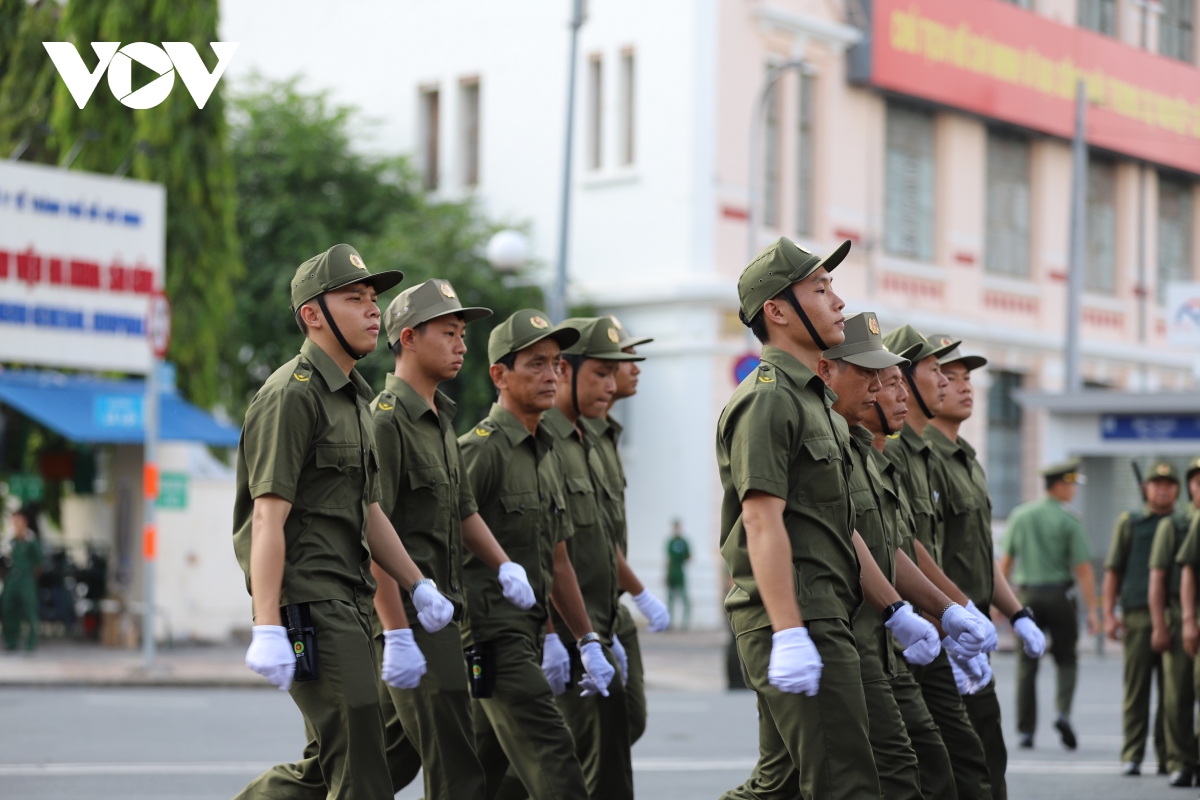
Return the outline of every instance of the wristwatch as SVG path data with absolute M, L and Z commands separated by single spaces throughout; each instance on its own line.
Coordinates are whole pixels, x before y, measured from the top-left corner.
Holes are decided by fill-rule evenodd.
M 414 595 L 419 586 L 428 585 L 435 590 L 437 589 L 435 581 L 433 579 L 423 578 L 413 584 L 410 593 Z
M 1033 611 L 1027 606 L 1021 609 L 1010 618 L 1010 624 L 1013 624 L 1020 619 L 1024 618 L 1028 618 L 1036 624 L 1036 620 Z
M 580 649 L 585 645 L 592 642 L 600 643 L 600 637 L 596 632 L 590 631 L 579 638 L 577 644 Z
M 898 610 L 904 606 L 908 605 L 907 601 L 901 600 L 886 607 L 882 612 L 882 619 L 884 623 L 887 623 Z

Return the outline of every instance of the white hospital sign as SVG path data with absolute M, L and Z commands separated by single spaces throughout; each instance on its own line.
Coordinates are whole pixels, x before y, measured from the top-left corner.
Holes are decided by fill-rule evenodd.
M 1170 282 L 1167 286 L 1167 302 L 1166 311 L 1167 335 L 1170 345 L 1200 347 L 1200 283 L 1186 282 Z
M 163 185 L 20 162 L 0 161 L 0 362 L 145 374 L 150 368 L 152 353 L 147 338 L 147 317 L 153 296 L 164 291 L 166 194 Z

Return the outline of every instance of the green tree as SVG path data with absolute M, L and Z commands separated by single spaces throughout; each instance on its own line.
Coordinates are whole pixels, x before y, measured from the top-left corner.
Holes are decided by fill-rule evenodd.
M 0 0 L 0 158 L 8 158 L 18 146 L 24 146 L 22 160 L 54 164 L 59 154 L 48 138 L 50 114 L 57 74 L 41 42 L 56 40 L 60 14 L 60 6 L 52 0 L 43 0 L 30 4 L 23 0 Z
M 298 264 L 336 243 L 348 242 L 361 251 L 369 269 L 399 268 L 406 273 L 402 285 L 378 299 L 382 309 L 401 290 L 434 276 L 451 280 L 465 305 L 493 307 L 499 319 L 521 307 L 543 304 L 539 289 L 508 286 L 480 254 L 496 226 L 485 220 L 472 203 L 430 203 L 403 159 L 368 156 L 354 151 L 352 134 L 365 125 L 353 108 L 332 105 L 327 93 L 303 94 L 294 80 L 280 83 L 256 79 L 230 103 L 234 109 L 231 138 L 239 196 L 239 233 L 249 270 L 237 296 L 237 312 L 230 327 L 223 368 L 229 393 L 225 406 L 239 419 L 254 393 L 273 370 L 296 353 L 302 338 L 288 310 L 290 281 Z M 468 327 L 468 353 L 461 375 L 443 386 L 460 405 L 457 421 L 463 429 L 484 415 L 495 393 L 487 373 L 486 340 L 494 321 L 485 320 Z M 373 387 L 381 387 L 395 360 L 381 339 L 379 349 L 358 363 L 360 370 Z

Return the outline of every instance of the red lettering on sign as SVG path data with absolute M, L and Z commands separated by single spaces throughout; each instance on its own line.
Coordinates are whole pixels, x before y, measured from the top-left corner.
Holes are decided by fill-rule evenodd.
M 64 276 L 63 263 L 62 259 L 56 259 L 52 258 L 49 262 L 49 280 L 51 284 L 60 285 L 64 283 Z
M 7 279 L 9 272 L 9 253 L 6 251 L 0 250 L 0 279 Z
M 31 285 L 41 281 L 42 265 L 42 261 L 41 256 L 35 255 L 33 250 L 30 248 L 24 252 L 17 254 L 17 278 Z
M 140 267 L 132 270 L 132 291 L 136 293 L 148 295 L 153 293 L 154 289 L 154 275 L 152 271 L 143 267 Z
M 116 292 L 123 292 L 131 288 L 127 283 L 127 271 L 124 267 L 117 265 L 113 265 L 109 267 L 109 275 L 108 290 Z
M 75 260 L 71 260 L 70 265 L 70 283 L 73 287 L 100 289 L 100 267 L 97 263 Z

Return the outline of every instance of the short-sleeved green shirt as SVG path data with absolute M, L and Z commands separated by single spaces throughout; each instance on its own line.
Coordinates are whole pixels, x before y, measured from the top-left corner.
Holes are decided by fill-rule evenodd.
M 582 437 L 576 427 L 556 408 L 551 408 L 543 415 L 541 424 L 552 434 L 556 453 L 561 463 L 567 492 L 566 502 L 574 533 L 566 545 L 593 628 L 605 643 L 609 642 L 617 619 L 619 590 L 616 557 L 617 537 L 611 515 L 604 510 L 600 496 L 610 481 L 595 443 L 585 427 Z M 564 620 L 552 609 L 555 630 L 565 642 L 573 638 Z
M 953 442 L 933 425 L 928 425 L 923 433 L 937 458 L 931 484 L 935 503 L 941 501 L 944 515 L 942 546 L 942 567 L 947 576 L 985 613 L 989 612 L 994 589 L 994 556 L 991 526 L 991 502 L 982 468 L 978 462 L 974 448 L 961 435 Z
M 14 584 L 20 580 L 34 581 L 37 577 L 37 570 L 43 565 L 43 550 L 40 538 L 35 535 L 31 535 L 24 539 L 13 539 L 11 546 L 11 565 L 7 579 Z
M 597 477 L 603 481 L 599 498 L 601 510 L 610 517 L 605 526 L 614 534 L 616 544 L 624 555 L 628 550 L 628 537 L 625 504 L 625 492 L 627 482 L 619 451 L 619 440 L 624 427 L 611 417 L 579 418 L 582 426 L 595 447 L 604 469 Z
M 509 558 L 524 568 L 537 600 L 533 607 L 523 611 L 505 599 L 495 570 L 468 552 L 462 569 L 467 611 L 462 629 L 464 642 L 487 641 L 503 635 L 519 635 L 537 640 L 547 620 L 554 570 L 554 550 L 558 543 L 570 538 L 572 529 L 566 510 L 565 493 L 561 467 L 553 449 L 553 438 L 541 425 L 534 436 L 510 411 L 494 403 L 487 417 L 458 439 L 471 489 L 479 513 Z
M 1160 569 L 1167 571 L 1167 601 L 1178 606 L 1180 600 L 1181 566 L 1175 559 L 1196 514 L 1194 505 L 1176 511 L 1170 517 L 1160 520 L 1152 545 L 1149 565 L 1151 570 Z
M 1037 500 L 1020 505 L 1011 512 L 1001 546 L 1002 552 L 1015 559 L 1013 582 L 1020 586 L 1059 584 L 1070 584 L 1074 582 L 1073 568 L 1091 559 L 1091 555 L 1082 522 L 1078 515 L 1057 500 L 1047 495 Z
M 1105 566 L 1107 570 L 1120 573 L 1120 606 L 1126 610 L 1148 608 L 1150 558 L 1156 532 L 1161 521 L 1170 517 L 1151 513 L 1147 507 L 1137 512 L 1124 512 L 1118 517 Z
M 1178 567 L 1190 566 L 1195 571 L 1200 572 L 1200 513 L 1194 513 L 1191 518 L 1187 531 L 1183 538 L 1178 550 L 1175 560 Z M 1200 608 L 1200 592 L 1197 596 L 1197 607 Z
M 848 624 L 861 603 L 860 566 L 852 541 L 853 515 L 848 489 L 849 441 L 845 422 L 830 409 L 837 396 L 806 366 L 786 352 L 769 345 L 763 348 L 760 367 L 739 384 L 719 418 L 716 446 L 718 466 L 723 493 L 720 548 L 734 585 L 724 600 L 736 635 L 770 625 L 750 562 L 741 505 L 748 492 L 758 491 L 786 500 L 783 521 L 791 544 L 798 604 L 803 619 L 841 619 Z
M 911 515 L 914 536 L 928 551 L 938 566 L 942 565 L 942 539 L 941 520 L 930 479 L 935 469 L 935 458 L 929 443 L 906 422 L 897 437 L 888 439 L 884 453 L 896 466 L 897 480 L 905 494 Z
M 436 414 L 426 401 L 404 380 L 392 373 L 386 377 L 385 389 L 371 404 L 380 471 L 381 509 L 387 514 L 411 558 L 424 576 L 434 580 L 442 594 L 454 603 L 457 617 L 462 613 L 462 564 L 464 555 L 461 521 L 475 513 L 476 507 L 452 423 L 457 405 L 440 390 L 435 393 Z M 416 611 L 407 592 L 402 594 L 410 618 L 415 618 Z
M 860 424 L 851 429 L 849 490 L 854 514 L 854 527 L 869 549 L 876 564 L 891 583 L 895 584 L 897 533 L 901 503 L 889 479 L 886 484 L 871 454 L 874 450 L 872 433 Z M 895 654 L 880 614 L 869 608 L 862 608 L 853 621 L 853 629 L 860 658 L 863 682 L 883 679 L 896 675 Z
M 883 452 L 872 446 L 871 457 L 875 469 L 883 483 L 885 492 L 893 493 L 897 502 L 895 540 L 896 547 L 907 555 L 912 562 L 917 563 L 917 555 L 915 548 L 914 520 L 904 483 L 900 476 L 898 466 Z
M 273 494 L 293 504 L 284 525 L 285 555 L 281 600 L 282 605 L 333 599 L 356 603 L 365 614 L 371 612 L 375 588 L 366 531 L 369 504 L 379 501 L 378 464 L 369 406 L 373 392 L 356 370 L 347 375 L 313 340 L 305 340 L 299 355 L 271 374 L 249 405 L 238 448 L 234 518 L 234 550 L 250 591 L 250 548 L 254 499 Z

